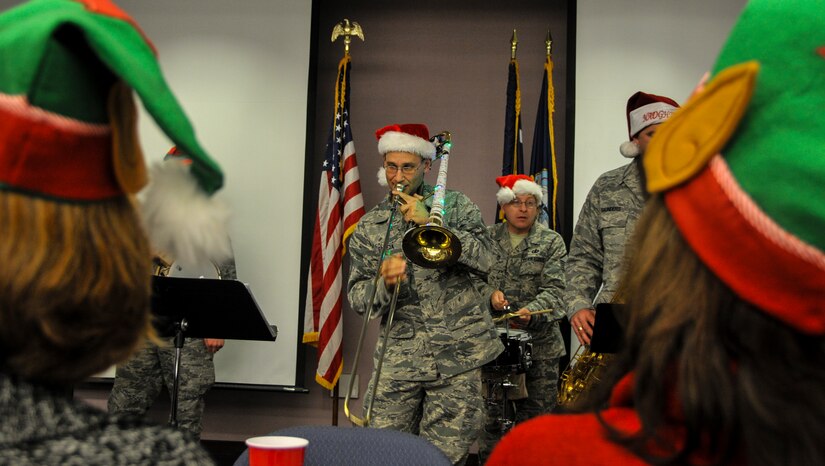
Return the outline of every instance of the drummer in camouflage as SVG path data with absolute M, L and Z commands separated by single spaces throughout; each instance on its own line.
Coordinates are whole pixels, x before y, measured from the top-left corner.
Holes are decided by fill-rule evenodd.
M 563 303 L 565 246 L 560 235 L 536 220 L 541 206 L 542 189 L 528 175 L 508 175 L 495 179 L 500 187 L 496 197 L 507 221 L 487 227 L 493 239 L 494 260 L 489 277 L 489 284 L 492 288 L 489 303 L 493 311 L 504 311 L 511 308 L 519 316 L 508 321 L 510 325 L 526 329 L 532 345 L 532 363 L 525 376 L 526 398 L 514 400 L 516 422 L 551 412 L 556 403 L 560 359 L 566 353 L 557 321 L 565 315 Z M 488 403 L 485 429 L 479 440 L 479 456 L 482 464 L 503 433 L 498 419 L 502 416 L 501 407 L 494 403 Z M 550 311 L 534 314 L 530 314 L 537 311 Z
M 384 254 L 381 249 L 385 235 L 389 232 L 388 251 L 400 251 L 407 227 L 428 224 L 434 187 L 422 182 L 436 155 L 436 147 L 430 141 L 427 127 L 420 124 L 389 125 L 377 131 L 378 147 L 385 160 L 378 179 L 393 188 L 386 198 L 361 219 L 349 243 L 351 266 L 347 295 L 351 306 L 357 313 L 364 313 L 368 307 L 376 272 L 380 269 L 373 312 L 382 317 L 382 335 L 394 287 L 400 280 L 400 290 L 380 376 L 374 376 L 367 394 L 372 393 L 372 385 L 377 384 L 370 422 L 372 427 L 393 429 L 420 435 L 441 449 L 453 464 L 465 464 L 470 446 L 477 440 L 483 420 L 481 366 L 493 360 L 503 349 L 485 304 L 485 280 L 491 266 L 490 241 L 477 206 L 461 192 L 446 190 L 443 227 L 452 231 L 461 242 L 461 253 L 456 264 L 439 268 L 425 268 L 407 262 L 401 253 Z M 376 361 L 381 345 L 380 341 L 376 348 Z M 368 394 L 364 407 L 370 403 Z

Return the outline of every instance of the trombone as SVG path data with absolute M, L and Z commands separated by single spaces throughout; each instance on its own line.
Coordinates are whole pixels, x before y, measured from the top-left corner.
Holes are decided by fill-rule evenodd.
M 402 248 L 407 258 L 415 264 L 425 268 L 440 268 L 449 266 L 455 263 L 461 255 L 461 244 L 455 234 L 443 227 L 443 217 L 446 212 L 445 205 L 445 194 L 448 163 L 451 147 L 451 132 L 445 131 L 433 137 L 439 150 L 441 161 L 433 198 L 429 221 L 426 225 L 419 226 L 407 232 L 402 241 Z
M 443 219 L 445 212 L 445 193 L 449 154 L 451 147 L 451 133 L 444 131 L 430 139 L 436 147 L 437 157 L 441 160 L 428 223 L 414 228 L 406 232 L 402 240 L 402 248 L 408 261 L 425 268 L 435 268 L 446 267 L 455 263 L 461 254 L 461 243 L 454 233 L 443 227 Z M 375 374 L 369 399 L 362 419 L 350 412 L 349 403 L 366 332 L 372 313 L 378 286 L 382 286 L 380 271 L 381 264 L 388 254 L 389 238 L 401 200 L 397 195 L 391 212 L 380 253 L 380 258 L 370 294 L 369 305 L 364 313 L 361 331 L 358 339 L 352 372 L 345 395 L 344 408 L 345 415 L 354 425 L 368 427 L 380 377 L 390 331 L 391 330 L 400 290 L 400 280 L 394 285 L 384 330 L 378 343 L 381 347 L 375 369 Z M 404 185 L 398 184 L 395 188 L 398 192 L 403 191 Z
M 372 407 L 372 401 L 375 395 L 377 383 L 373 383 L 373 388 L 371 397 L 363 419 L 350 412 L 349 405 L 353 386 L 358 367 L 365 334 L 372 316 L 373 307 L 378 288 L 381 284 L 380 268 L 383 261 L 388 255 L 387 247 L 397 211 L 401 201 L 401 197 L 395 197 L 380 252 L 381 255 L 372 285 L 368 307 L 364 313 L 361 331 L 358 339 L 352 372 L 347 389 L 344 402 L 344 413 L 354 425 L 367 427 L 369 423 Z M 382 339 L 385 343 L 388 337 L 397 302 L 397 298 L 400 290 L 400 279 L 393 288 L 390 309 L 388 313 L 387 322 Z M 376 369 L 376 382 L 381 368 L 386 347 L 382 344 L 378 365 Z M 396 187 L 396 191 L 403 191 L 404 185 L 399 183 Z

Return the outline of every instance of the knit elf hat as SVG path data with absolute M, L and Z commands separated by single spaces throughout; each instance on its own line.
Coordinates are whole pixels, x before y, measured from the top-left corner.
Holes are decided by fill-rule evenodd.
M 665 203 L 688 244 L 706 265 L 739 296 L 792 327 L 809 334 L 825 335 L 825 140 L 825 0 L 752 0 L 743 11 L 714 67 L 712 79 L 689 100 L 687 104 L 656 132 L 643 159 L 650 192 L 664 192 Z
M 394 124 L 383 127 L 377 130 L 375 134 L 378 141 L 378 151 L 382 156 L 390 152 L 404 152 L 418 155 L 424 159 L 434 160 L 436 153 L 436 147 L 430 140 L 429 131 L 427 126 L 423 124 Z M 386 175 L 383 165 L 377 172 L 378 183 L 382 186 L 387 186 Z
M 192 163 L 186 170 L 172 169 L 178 176 L 166 177 L 165 181 L 189 186 L 188 192 L 208 207 L 210 196 L 222 186 L 223 174 L 196 140 L 193 128 L 162 77 L 152 45 L 129 16 L 108 0 L 33 0 L 0 14 L 0 188 L 62 202 L 95 202 L 138 192 L 147 182 L 146 169 L 137 136 L 137 114 L 132 95 L 136 91 L 150 115 L 171 140 L 191 157 Z M 147 205 L 145 209 L 145 221 L 154 246 L 180 257 L 190 255 L 220 259 L 230 253 L 225 230 L 225 213 L 193 212 L 191 208 L 166 209 L 164 205 Z M 198 233 L 192 238 L 176 240 L 186 242 L 188 253 L 156 238 L 165 229 L 180 233 L 181 224 Z M 149 195 L 148 199 L 173 207 L 194 201 L 186 197 L 164 198 Z M 208 237 L 212 234 L 223 239 L 218 242 Z M 156 187 L 154 180 L 148 192 Z
M 496 195 L 499 205 L 503 205 L 515 200 L 517 195 L 522 195 L 527 194 L 532 195 L 536 198 L 538 202 L 541 202 L 543 195 L 541 187 L 534 182 L 532 176 L 520 174 L 515 174 L 497 177 L 496 182 L 500 187 Z
M 656 124 L 660 124 L 667 120 L 679 106 L 675 101 L 667 97 L 647 93 L 639 91 L 632 95 L 628 100 L 626 106 L 626 112 L 628 131 L 628 141 L 623 142 L 620 146 L 620 153 L 625 157 L 630 158 L 634 158 L 639 155 L 639 148 L 632 140 L 640 131 L 649 126 Z

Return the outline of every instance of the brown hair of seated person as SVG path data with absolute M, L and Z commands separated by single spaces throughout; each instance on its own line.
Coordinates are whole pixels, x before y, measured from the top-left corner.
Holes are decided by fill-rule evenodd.
M 52 385 L 65 385 L 79 381 L 127 358 L 152 330 L 149 319 L 151 260 L 150 248 L 132 201 L 126 197 L 91 203 L 59 202 L 0 190 L 0 326 L 0 366 L 5 371 L 30 381 Z
M 637 251 L 628 264 L 623 292 L 627 305 L 625 347 L 616 359 L 606 380 L 594 392 L 590 407 L 600 406 L 620 377 L 632 371 L 635 380 L 633 403 L 642 423 L 642 430 L 637 436 L 623 437 L 614 432 L 613 440 L 625 445 L 648 461 L 662 463 L 684 463 L 693 451 L 724 463 L 736 458 L 750 465 L 787 464 L 825 464 L 825 451 L 820 440 L 825 427 L 825 337 L 802 333 L 780 322 L 738 297 L 705 266 L 683 239 L 659 195 L 653 195 L 637 227 L 631 250 Z M 667 408 L 674 400 L 681 409 L 682 420 L 678 422 L 687 430 L 683 449 L 665 457 L 652 455 L 646 449 L 668 423 L 674 420 Z

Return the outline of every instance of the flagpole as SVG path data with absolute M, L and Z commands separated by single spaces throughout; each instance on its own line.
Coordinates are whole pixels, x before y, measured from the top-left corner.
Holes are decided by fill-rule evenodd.
M 518 41 L 516 28 L 514 29 L 510 40 L 511 58 L 508 65 L 508 75 L 506 93 L 504 136 L 502 167 L 501 176 L 525 173 L 525 168 L 523 164 L 522 130 L 521 117 L 521 100 L 519 70 L 517 55 Z M 501 223 L 504 219 L 503 212 L 497 202 L 496 209 L 495 223 Z
M 339 36 L 344 38 L 344 57 L 349 56 L 349 49 L 352 36 L 355 36 L 359 38 L 363 41 L 365 40 L 362 28 L 357 22 L 351 22 L 346 18 L 345 18 L 333 27 L 331 42 L 335 42 Z
M 517 51 L 518 41 L 517 36 L 516 29 L 513 29 L 513 33 L 511 37 L 511 60 L 515 60 L 517 56 Z
M 547 59 L 551 59 L 552 47 L 552 39 L 551 30 L 549 29 L 548 28 L 545 42 L 546 46 L 546 55 Z
M 361 26 L 356 22 L 351 22 L 346 17 L 339 23 L 333 27 L 331 38 L 331 42 L 335 42 L 340 37 L 344 37 L 344 58 L 350 57 L 349 53 L 352 35 L 364 40 L 364 35 Z M 331 423 L 334 427 L 338 425 L 339 397 L 339 383 L 335 383 L 332 389 L 332 416 Z M 336 91 L 336 111 L 340 103 L 337 98 L 338 91 Z
M 542 84 L 537 111 L 531 158 L 531 172 L 535 181 L 542 189 L 542 204 L 537 221 L 557 231 L 558 227 L 556 220 L 557 214 L 556 204 L 557 200 L 558 182 L 553 121 L 553 116 L 555 104 L 555 93 L 552 81 L 553 64 L 552 59 L 552 35 L 548 28 L 545 42 L 546 54 Z

